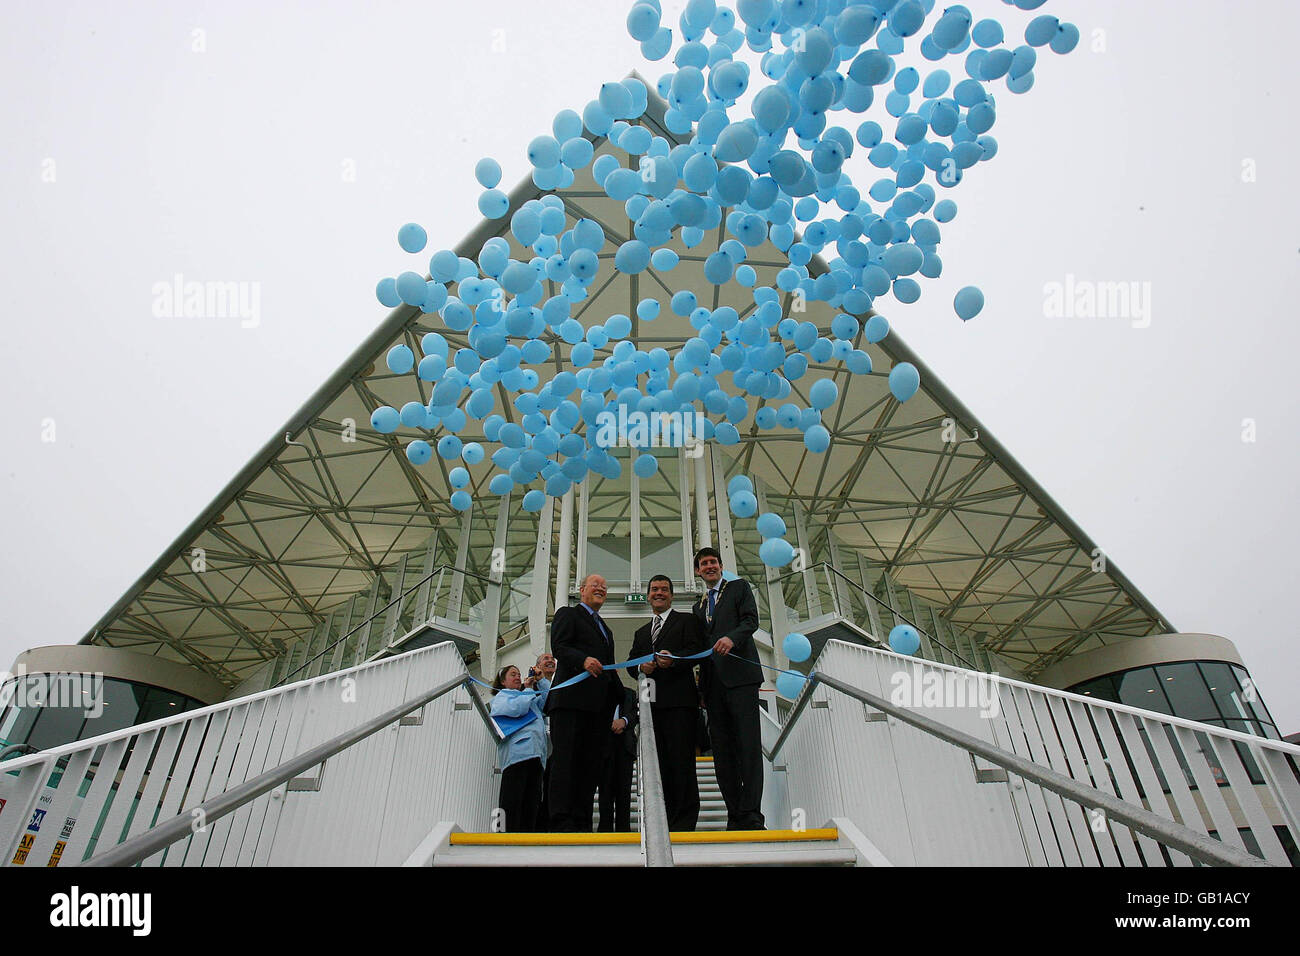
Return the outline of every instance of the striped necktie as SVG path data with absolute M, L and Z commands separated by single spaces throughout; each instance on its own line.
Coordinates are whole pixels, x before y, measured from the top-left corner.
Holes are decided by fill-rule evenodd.
M 652 645 L 656 644 L 663 625 L 663 618 L 659 615 L 655 615 L 651 631 Z

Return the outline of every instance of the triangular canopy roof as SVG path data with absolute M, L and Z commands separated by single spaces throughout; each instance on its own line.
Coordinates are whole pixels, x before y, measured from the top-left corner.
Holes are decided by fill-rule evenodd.
M 1173 628 L 1113 563 L 1093 572 L 1094 543 L 893 331 L 879 344 L 854 343 L 872 357 L 872 374 L 851 376 L 839 366 L 812 367 L 789 398 L 806 407 L 811 381 L 832 374 L 839 388 L 838 402 L 822 414 L 833 444 L 822 456 L 807 452 L 799 432 L 779 429 L 759 433 L 751 417 L 742 427 L 742 443 L 723 451 L 776 495 L 799 496 L 812 526 L 833 527 L 839 542 L 857 550 L 945 617 L 982 636 L 985 644 L 1030 677 L 1067 654 Z M 439 456 L 420 468 L 410 465 L 402 448 L 417 433 L 377 434 L 368 423 L 373 408 L 429 398 L 427 383 L 389 373 L 383 358 L 393 345 L 404 341 L 418 354 L 422 334 L 438 330 L 454 348 L 466 344 L 466 335 L 446 330 L 440 318 L 405 305 L 394 310 L 85 636 L 82 643 L 100 643 L 186 661 L 233 685 L 314 627 L 330 609 L 367 588 L 404 554 L 421 548 L 435 528 L 454 541 L 461 516 L 450 507 L 447 465 Z M 691 288 L 712 308 L 729 303 L 744 316 L 754 306 L 749 292 L 733 283 L 717 288 L 703 278 L 703 261 L 724 239 L 721 227 L 692 250 L 673 240 L 682 261 L 671 273 L 627 276 L 612 269 L 614 251 L 631 229 L 622 203 L 610 200 L 591 178 L 590 164 L 559 194 L 572 221 L 586 216 L 602 224 L 607 238 L 600 277 L 573 313 L 588 326 L 618 312 L 634 316 L 638 300 Z M 659 345 L 674 353 L 694 331 L 666 308 L 652 324 L 635 321 L 632 336 L 644 350 Z M 510 241 L 514 258 L 532 257 L 510 236 L 508 216 L 483 222 L 455 250 L 474 259 L 487 238 L 500 235 Z M 889 369 L 904 360 L 921 370 L 921 390 L 905 404 L 895 401 L 886 383 Z M 767 242 L 747 259 L 766 286 L 789 261 Z M 673 143 L 682 141 L 663 127 L 664 103 L 651 92 L 649 109 L 639 122 Z M 470 468 L 476 510 L 494 498 L 486 489 L 490 462 Z M 805 316 L 828 335 L 834 311 L 825 302 L 808 302 Z M 542 193 L 529 179 L 510 194 L 511 212 Z M 567 360 L 568 346 L 548 332 L 557 372 Z M 944 419 L 953 419 L 962 442 L 945 445 L 939 438 Z M 204 548 L 208 569 L 197 575 L 190 567 L 193 548 Z M 628 156 L 600 137 L 593 137 L 597 153 L 612 152 L 627 166 Z M 495 410 L 513 422 L 520 416 L 499 391 Z M 356 443 L 338 441 L 348 418 L 356 422 Z M 816 259 L 809 270 L 826 271 Z

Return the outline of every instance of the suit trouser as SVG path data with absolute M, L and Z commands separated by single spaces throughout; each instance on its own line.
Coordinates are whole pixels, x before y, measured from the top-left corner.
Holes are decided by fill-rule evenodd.
M 609 733 L 610 715 L 603 711 L 561 709 L 551 713 L 551 736 L 553 749 L 550 765 L 549 805 L 552 832 L 592 832 L 593 801 L 600 777 L 604 739 Z
M 543 771 L 541 758 L 532 758 L 510 765 L 502 771 L 499 804 L 505 815 L 505 832 L 534 832 L 542 796 L 542 785 Z
M 697 825 L 700 806 L 695 760 L 695 740 L 697 731 L 698 707 L 657 709 L 653 711 L 654 729 L 669 828 L 673 832 L 694 831 Z
M 633 774 L 634 755 L 628 753 L 622 736 L 632 732 L 625 729 L 621 735 L 615 735 L 610 731 L 599 785 L 599 832 L 630 832 L 631 787 Z
M 753 684 L 727 688 L 714 674 L 706 695 L 710 734 L 718 783 L 728 810 L 728 829 L 760 829 L 765 825 L 761 809 L 763 785 L 763 773 L 758 695 L 759 685 Z

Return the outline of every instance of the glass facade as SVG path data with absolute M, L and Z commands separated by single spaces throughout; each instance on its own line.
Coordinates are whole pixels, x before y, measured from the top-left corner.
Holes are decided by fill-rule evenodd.
M 1090 679 L 1065 689 L 1071 692 L 1276 740 L 1282 739 L 1274 722 L 1259 696 L 1246 670 L 1239 665 L 1215 661 L 1186 661 L 1138 667 Z
M 204 706 L 202 702 L 163 688 L 125 680 L 81 674 L 39 674 L 16 677 L 0 687 L 0 748 L 15 744 L 24 744 L 42 750 L 111 732 Z

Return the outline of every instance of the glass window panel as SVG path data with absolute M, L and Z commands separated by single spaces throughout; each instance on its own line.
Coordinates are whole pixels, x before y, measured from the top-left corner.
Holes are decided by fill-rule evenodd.
M 1158 664 L 1156 671 L 1162 689 L 1169 701 L 1173 713 L 1189 720 L 1206 721 L 1219 715 L 1205 683 L 1195 663 Z
M 1220 716 L 1226 719 L 1247 719 L 1254 716 L 1240 699 L 1240 688 L 1236 676 L 1228 664 L 1220 662 L 1200 662 L 1199 665 Z
M 105 679 L 102 690 L 102 714 L 97 718 L 88 718 L 82 733 L 82 739 L 116 731 L 139 723 L 140 698 L 144 696 L 144 688 L 127 681 L 112 679 Z
M 1118 684 L 1120 702 L 1128 706 L 1144 709 L 1166 714 L 1171 713 L 1168 703 L 1160 686 L 1160 682 L 1152 668 L 1139 668 L 1115 676 Z
M 72 693 L 80 683 L 71 675 L 33 675 L 43 686 L 43 698 L 46 704 L 39 709 L 39 714 L 28 736 L 27 742 L 39 750 L 55 747 L 77 740 L 86 718 L 86 709 L 79 695 Z
M 1231 669 L 1239 687 L 1243 689 L 1240 696 L 1244 703 L 1250 708 L 1257 720 L 1267 724 L 1276 725 L 1269 713 L 1248 674 L 1243 668 L 1232 665 Z M 1245 688 L 1251 688 L 1251 693 L 1246 693 Z

